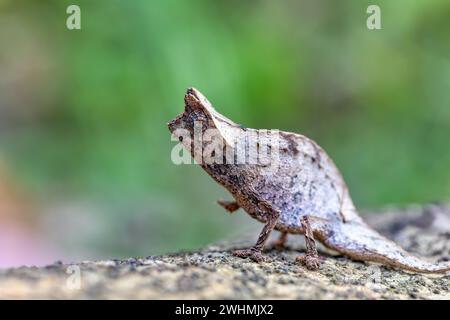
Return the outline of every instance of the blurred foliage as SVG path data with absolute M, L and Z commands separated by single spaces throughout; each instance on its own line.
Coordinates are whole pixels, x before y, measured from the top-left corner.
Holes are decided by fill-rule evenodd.
M 166 123 L 182 110 L 184 90 L 191 85 L 205 93 L 222 114 L 248 127 L 273 128 L 303 133 L 318 141 L 334 159 L 343 172 L 358 207 L 374 207 L 388 204 L 448 200 L 450 193 L 450 147 L 450 2 L 446 0 L 424 0 L 368 1 L 363 0 L 247 1 L 168 0 L 24 1 L 0 0 L 0 155 L 24 185 L 45 205 L 48 201 L 84 201 L 95 204 L 98 222 L 107 226 L 104 231 L 90 238 L 83 237 L 83 230 L 78 230 L 80 237 L 76 244 L 57 238 L 63 246 L 86 247 L 101 255 L 147 254 L 198 246 L 224 237 L 250 220 L 241 213 L 230 218 L 214 201 L 229 196 L 196 166 L 174 166 L 170 160 L 171 142 Z M 369 31 L 366 27 L 366 7 L 377 3 L 382 9 L 382 31 Z M 65 28 L 68 4 L 79 4 L 82 14 L 82 30 L 70 31 Z

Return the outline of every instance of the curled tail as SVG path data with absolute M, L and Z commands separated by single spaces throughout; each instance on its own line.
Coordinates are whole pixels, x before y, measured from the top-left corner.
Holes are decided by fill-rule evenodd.
M 425 261 L 414 256 L 404 250 L 392 241 L 384 237 L 372 229 L 363 222 L 359 221 L 352 221 L 354 222 L 342 223 L 339 228 L 335 226 L 323 234 L 319 234 L 318 238 L 328 247 L 352 258 L 356 260 L 378 262 L 389 266 L 422 273 L 444 273 L 450 270 L 450 262 L 434 263 Z

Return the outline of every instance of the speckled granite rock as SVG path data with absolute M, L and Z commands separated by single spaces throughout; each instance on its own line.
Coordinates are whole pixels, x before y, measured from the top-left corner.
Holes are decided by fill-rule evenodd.
M 244 239 L 230 243 L 214 245 L 196 252 L 183 252 L 161 256 L 92 262 L 84 262 L 74 265 L 56 264 L 41 268 L 19 268 L 0 271 L 0 298 L 77 298 L 183 299 L 321 299 L 450 299 L 450 275 L 424 275 L 410 273 L 372 264 L 353 262 L 342 256 L 337 256 L 322 247 L 321 252 L 326 258 L 320 272 L 307 271 L 293 261 L 303 247 L 302 237 L 290 237 L 287 250 L 279 251 L 269 246 L 267 262 L 260 264 L 231 256 L 232 249 L 249 245 L 253 240 Z M 448 260 L 450 256 L 450 205 L 429 205 L 424 207 L 411 207 L 404 210 L 388 209 L 382 214 L 365 216 L 374 227 L 412 252 L 437 260 Z

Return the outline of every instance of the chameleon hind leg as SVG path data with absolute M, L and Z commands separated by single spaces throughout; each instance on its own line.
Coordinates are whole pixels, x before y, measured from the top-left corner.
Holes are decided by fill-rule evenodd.
M 275 243 L 275 247 L 281 249 L 286 248 L 286 245 L 288 233 L 286 232 L 281 232 L 280 236 L 279 237 L 276 241 Z
M 248 249 L 237 250 L 233 252 L 233 255 L 244 258 L 248 257 L 257 262 L 261 262 L 265 260 L 262 254 L 262 251 L 267 240 L 270 234 L 276 225 L 277 222 L 280 215 L 279 211 L 274 209 L 266 202 L 262 202 L 262 206 L 263 205 L 267 211 L 267 219 L 266 223 L 261 232 L 255 245 Z
M 307 269 L 312 270 L 319 270 L 321 262 L 317 251 L 312 229 L 310 225 L 308 216 L 303 216 L 301 219 L 301 223 L 304 230 L 305 230 L 304 234 L 306 245 L 306 254 L 299 256 L 295 259 L 307 268 Z

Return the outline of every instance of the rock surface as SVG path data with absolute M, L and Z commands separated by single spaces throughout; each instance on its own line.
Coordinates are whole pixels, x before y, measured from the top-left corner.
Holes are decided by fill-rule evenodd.
M 35 299 L 112 299 L 319 299 L 450 299 L 450 274 L 438 275 L 424 275 L 395 270 L 383 266 L 352 261 L 322 248 L 318 251 L 326 258 L 319 272 L 308 271 L 295 263 L 295 258 L 304 247 L 302 237 L 290 236 L 287 250 L 278 250 L 269 244 L 266 263 L 257 264 L 249 260 L 231 256 L 232 249 L 250 246 L 254 240 L 247 239 L 210 246 L 195 252 L 186 252 L 141 258 L 80 263 L 69 265 L 58 263 L 40 268 L 28 267 L 0 270 L 0 299 L 30 298 Z M 448 260 L 450 256 L 450 205 L 429 205 L 424 207 L 410 207 L 404 210 L 388 209 L 381 213 L 364 216 L 373 226 L 411 252 L 438 261 Z

